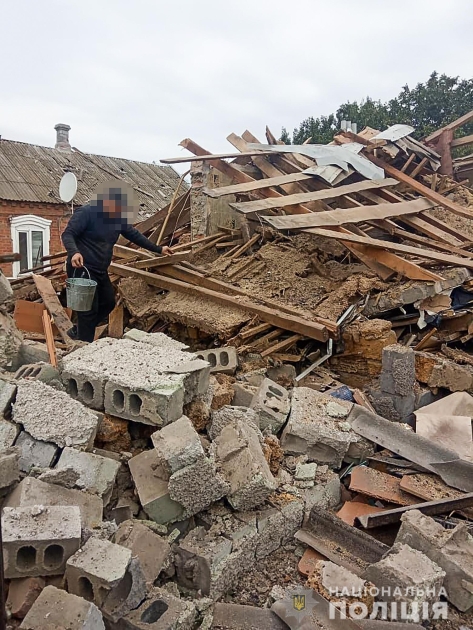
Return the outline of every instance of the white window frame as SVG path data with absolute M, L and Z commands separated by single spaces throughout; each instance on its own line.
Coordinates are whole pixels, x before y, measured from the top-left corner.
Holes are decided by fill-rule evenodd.
M 33 231 L 41 231 L 43 234 L 43 256 L 49 255 L 50 235 L 50 228 L 52 221 L 35 215 L 23 215 L 11 217 L 11 235 L 13 246 L 13 251 L 18 254 L 20 250 L 19 241 L 19 236 L 20 232 L 28 232 L 28 257 L 30 258 L 32 254 L 31 249 L 31 235 Z M 16 278 L 20 275 L 20 262 L 13 262 L 13 277 Z M 29 268 L 33 266 L 28 260 Z

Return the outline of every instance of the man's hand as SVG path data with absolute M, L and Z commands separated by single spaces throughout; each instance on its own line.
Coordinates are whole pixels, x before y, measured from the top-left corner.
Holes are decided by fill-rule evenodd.
M 166 246 L 163 246 L 162 249 L 162 255 L 169 256 L 171 256 L 173 253 L 170 247 Z
M 71 259 L 71 263 L 74 268 L 80 268 L 84 266 L 84 262 L 82 254 L 78 253 L 77 253 L 73 255 Z

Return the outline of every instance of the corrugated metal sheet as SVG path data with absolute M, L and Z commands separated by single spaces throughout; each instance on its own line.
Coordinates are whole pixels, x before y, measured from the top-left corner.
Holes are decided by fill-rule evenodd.
M 59 183 L 66 170 L 74 172 L 78 180 L 78 191 L 74 201 L 75 205 L 81 205 L 89 201 L 100 183 L 114 176 L 129 184 L 135 189 L 137 202 L 140 208 L 140 219 L 146 219 L 168 203 L 179 180 L 179 176 L 173 168 L 123 159 L 97 155 L 83 154 L 75 151 L 65 152 L 56 149 L 7 140 L 0 140 L 0 198 L 5 200 L 50 203 L 61 203 L 58 193 Z M 186 191 L 187 185 L 183 184 L 182 191 Z

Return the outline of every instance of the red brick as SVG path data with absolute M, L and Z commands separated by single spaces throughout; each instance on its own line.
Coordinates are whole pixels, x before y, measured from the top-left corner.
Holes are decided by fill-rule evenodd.
M 11 580 L 9 587 L 7 602 L 7 607 L 11 610 L 12 616 L 20 619 L 24 618 L 45 586 L 45 581 L 40 577 L 30 577 Z

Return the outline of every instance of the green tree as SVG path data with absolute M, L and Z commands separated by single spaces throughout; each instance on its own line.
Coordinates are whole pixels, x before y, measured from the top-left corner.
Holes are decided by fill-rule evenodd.
M 312 143 L 327 143 L 331 141 L 335 132 L 340 128 L 342 119 L 357 123 L 359 131 L 366 126 L 381 130 L 397 123 L 409 124 L 415 128 L 414 136 L 420 139 L 451 122 L 473 109 L 473 79 L 462 79 L 433 72 L 425 83 L 419 83 L 412 89 L 406 84 L 397 96 L 385 103 L 368 97 L 359 103 L 355 101 L 342 104 L 335 113 L 325 116 L 307 118 L 294 130 L 292 140 L 293 144 L 300 144 L 310 138 Z M 473 122 L 464 127 L 456 133 L 457 137 L 473 134 Z

